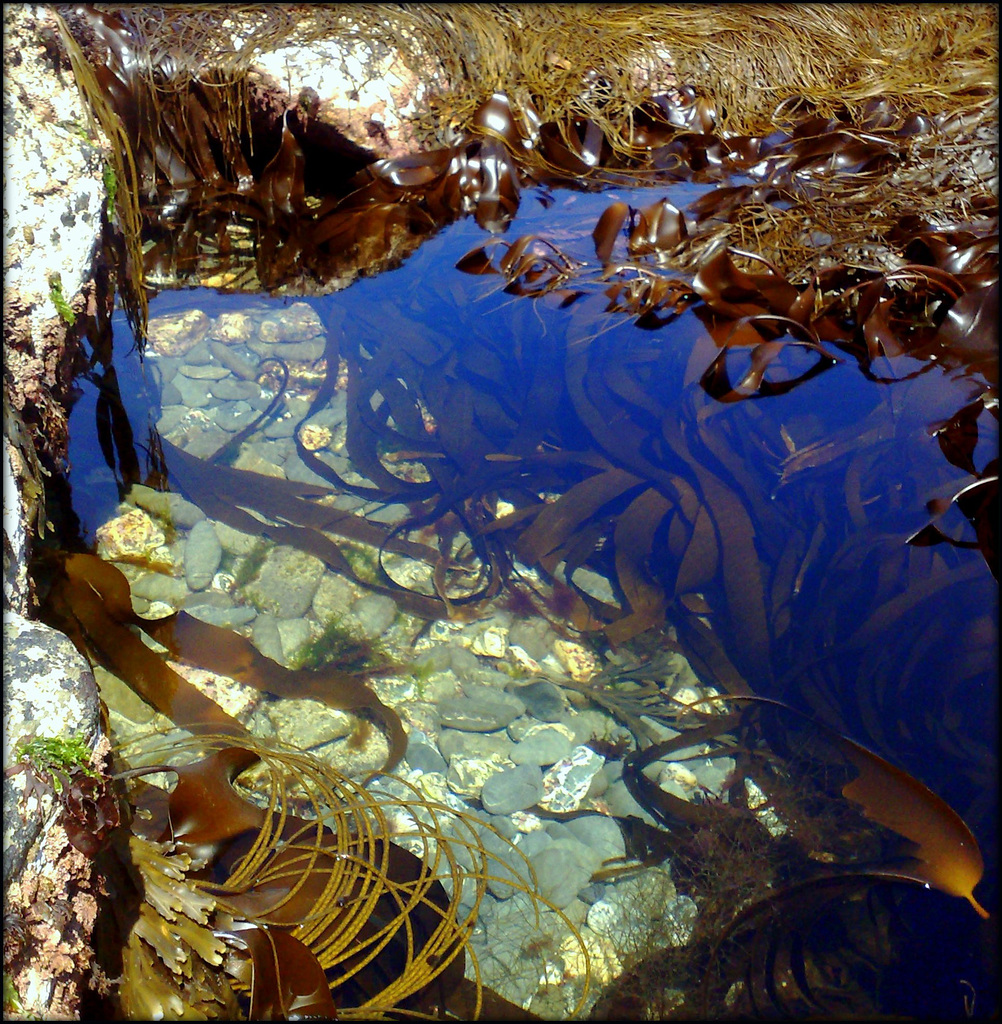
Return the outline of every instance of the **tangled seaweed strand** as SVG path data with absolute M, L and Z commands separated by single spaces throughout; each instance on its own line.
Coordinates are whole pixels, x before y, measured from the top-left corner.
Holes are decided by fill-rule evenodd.
M 133 835 L 119 838 L 118 855 L 138 872 L 143 894 L 135 924 L 121 911 L 124 940 L 123 983 L 115 998 L 129 1020 L 181 1015 L 186 1007 L 217 1018 L 233 1012 L 239 1002 L 250 1019 L 293 1019 L 307 1015 L 366 1020 L 436 1017 L 444 1011 L 463 1020 L 501 1014 L 504 1020 L 531 1017 L 482 986 L 468 940 L 488 883 L 497 876 L 481 839 L 477 818 L 430 800 L 416 787 L 396 778 L 393 792 L 347 779 L 311 756 L 248 738 L 235 747 L 231 737 L 209 736 L 159 749 L 147 741 L 120 752 L 135 766 L 121 774 L 135 788 Z M 547 903 L 535 895 L 528 861 L 521 884 L 505 869 L 505 881 L 533 896 L 538 911 Z M 170 794 L 141 777 L 178 778 Z M 464 964 L 470 956 L 474 981 L 465 981 Z M 557 911 L 572 936 L 574 927 Z

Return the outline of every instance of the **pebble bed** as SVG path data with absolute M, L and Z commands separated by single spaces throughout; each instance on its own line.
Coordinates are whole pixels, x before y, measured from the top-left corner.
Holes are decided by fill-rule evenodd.
M 587 742 L 630 737 L 617 721 L 559 681 L 585 681 L 608 662 L 587 645 L 561 637 L 544 617 L 518 615 L 498 601 L 477 620 L 424 622 L 400 610 L 390 597 L 366 591 L 307 554 L 243 533 L 211 519 L 181 495 L 135 486 L 112 519 L 97 530 L 99 555 L 117 563 L 130 580 L 136 611 L 153 619 L 182 608 L 203 620 L 244 633 L 268 658 L 292 668 L 330 624 L 373 642 L 407 671 L 372 678 L 371 687 L 400 716 L 409 735 L 405 761 L 393 773 L 431 800 L 475 816 L 485 826 L 479 837 L 496 861 L 471 942 L 485 984 L 544 1018 L 566 1018 L 580 991 L 585 962 L 567 924 L 576 926 L 589 955 L 593 994 L 622 971 L 624 959 L 653 945 L 686 943 L 698 909 L 690 897 L 676 891 L 667 866 L 597 883 L 591 877 L 604 863 L 626 855 L 620 829 L 609 815 L 648 817 L 621 781 L 621 760 L 600 756 Z M 196 456 L 209 456 L 267 407 L 274 394 L 258 381 L 260 362 L 278 356 L 291 368 L 283 413 L 243 446 L 235 467 L 298 481 L 325 484 L 300 461 L 292 437 L 323 374 L 324 325 L 310 305 L 296 302 L 280 310 L 251 299 L 245 311 L 211 317 L 198 309 L 151 318 L 147 359 L 161 392 L 160 434 Z M 357 717 L 311 700 L 274 700 L 203 670 L 174 666 L 257 735 L 293 744 L 354 779 L 379 769 L 387 755 L 387 742 L 378 728 L 363 728 Z M 732 764 L 698 757 L 651 765 L 645 773 L 677 796 L 717 795 Z M 97 670 L 117 741 L 145 732 L 169 734 L 171 727 L 116 679 Z M 352 471 L 344 451 L 344 396 L 312 418 L 303 438 L 344 477 Z M 672 654 L 664 686 L 681 702 L 696 700 L 705 693 L 684 657 Z M 505 878 L 525 880 L 529 864 L 537 891 L 555 910 L 539 908 Z M 394 797 L 397 779 L 382 774 L 369 784 Z M 536 811 L 582 811 L 574 820 L 556 821 Z M 359 500 L 342 495 L 345 508 L 361 507 Z

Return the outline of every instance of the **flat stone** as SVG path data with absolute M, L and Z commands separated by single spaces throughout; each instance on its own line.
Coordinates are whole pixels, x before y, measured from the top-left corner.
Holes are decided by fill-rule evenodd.
M 561 909 L 567 908 L 577 897 L 578 892 L 590 883 L 591 876 L 600 864 L 595 853 L 576 840 L 558 839 L 547 845 L 530 859 L 536 876 L 539 894 Z
M 570 754 L 573 746 L 573 735 L 567 727 L 558 724 L 538 725 L 532 729 L 513 747 L 511 758 L 518 765 L 529 765 L 546 766 L 551 765 Z
M 563 693 L 556 685 L 543 679 L 523 685 L 512 684 L 507 688 L 508 692 L 513 694 L 523 701 L 530 714 L 541 721 L 550 722 L 559 722 L 565 714 L 566 703 Z
M 514 812 L 528 809 L 537 803 L 542 794 L 542 773 L 538 765 L 520 764 L 491 776 L 484 782 L 480 795 L 482 805 L 490 814 L 509 815 Z
M 481 697 L 475 698 L 461 696 L 442 700 L 438 708 L 441 721 L 443 725 L 466 732 L 491 732 L 505 728 L 520 713 L 515 707 L 498 700 L 493 700 Z

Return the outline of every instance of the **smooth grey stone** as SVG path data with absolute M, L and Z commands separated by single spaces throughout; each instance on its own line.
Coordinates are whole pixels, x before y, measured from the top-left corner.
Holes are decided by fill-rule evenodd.
M 189 589 L 196 591 L 203 590 L 209 586 L 221 563 L 223 549 L 211 522 L 206 518 L 194 524 L 185 543 L 183 560 L 186 580 Z
M 578 898 L 588 905 L 592 905 L 605 897 L 608 890 L 608 886 L 600 882 L 593 882 L 581 889 L 578 894 Z
M 621 817 L 635 816 L 652 825 L 658 825 L 655 820 L 634 798 L 623 781 L 619 780 L 610 785 L 604 795 L 604 801 L 611 814 Z
M 198 381 L 178 375 L 172 383 L 179 393 L 181 398 L 181 403 L 189 408 L 202 408 L 210 404 L 211 398 L 207 381 Z
M 482 844 L 490 856 L 488 862 L 488 873 L 494 877 L 488 883 L 488 890 L 496 899 L 503 900 L 508 899 L 518 891 L 517 886 L 527 887 L 530 885 L 528 869 L 520 851 L 509 842 L 487 827 L 478 833 Z
M 480 796 L 482 806 L 490 813 L 500 815 L 509 815 L 517 811 L 525 810 L 537 803 L 543 794 L 541 769 L 536 765 L 528 764 L 521 764 L 493 775 L 485 781 Z
M 537 880 L 539 893 L 560 909 L 566 908 L 577 898 L 578 892 L 590 883 L 591 876 L 600 864 L 594 853 L 575 840 L 558 838 L 530 858 Z
M 212 393 L 216 399 L 232 401 L 258 399 L 261 394 L 260 386 L 253 381 L 237 380 L 229 377 L 224 379 L 219 379 L 212 385 Z
M 171 381 L 178 372 L 183 361 L 178 357 L 158 356 L 150 361 L 148 365 L 154 367 L 162 386 L 166 386 L 167 383 Z
M 215 422 L 220 428 L 229 432 L 236 432 L 248 425 L 257 417 L 258 413 L 245 402 L 241 401 L 236 403 L 221 406 L 216 410 Z
M 184 580 L 151 571 L 130 582 L 131 593 L 134 598 L 142 598 L 149 602 L 159 601 L 177 607 L 182 605 L 189 593 L 187 585 Z
M 365 516 L 368 520 L 385 524 L 396 524 L 410 517 L 411 511 L 409 507 L 403 504 L 391 503 L 386 505 L 378 506 Z
M 547 846 L 551 845 L 554 840 L 545 830 L 537 830 L 526 834 L 518 843 L 518 847 L 526 857 L 531 858 Z
M 489 758 L 495 754 L 507 757 L 511 749 L 511 743 L 506 734 L 499 732 L 488 733 L 463 731 L 446 727 L 441 729 L 438 736 L 438 746 L 444 758 L 448 760 L 457 755 L 469 758 Z
M 472 699 L 497 703 L 513 709 L 516 713 L 516 717 L 521 716 L 525 711 L 525 707 L 518 697 L 505 691 L 498 685 L 488 685 L 478 682 L 468 682 L 463 685 L 463 694 Z M 503 674 L 497 673 L 503 678 L 507 678 Z
M 321 486 L 331 487 L 332 483 L 317 473 L 303 462 L 295 450 L 284 461 L 283 468 L 287 478 L 295 482 Z
M 252 641 L 260 653 L 278 663 L 282 663 L 283 657 L 283 650 L 281 634 L 279 630 L 278 619 L 270 613 L 261 613 L 255 618 L 252 634 Z
M 265 437 L 271 439 L 284 439 L 291 438 L 297 429 L 298 421 L 292 417 L 281 417 L 271 421 L 263 431 Z
M 602 814 L 594 814 L 572 819 L 564 823 L 568 831 L 578 840 L 601 857 L 602 861 L 625 856 L 626 851 L 624 838 L 618 825 L 614 819 Z
M 178 372 L 191 379 L 200 380 L 220 381 L 224 378 L 230 376 L 229 370 L 224 367 L 212 364 L 198 365 L 191 365 L 185 364 L 180 366 Z
M 489 815 L 489 824 L 496 832 L 512 842 L 520 834 L 515 824 L 509 815 L 505 814 L 492 814 Z
M 206 519 L 205 513 L 198 506 L 176 493 L 167 493 L 167 499 L 170 519 L 175 526 L 192 529 L 197 523 Z
M 549 766 L 569 755 L 573 747 L 572 740 L 557 729 L 549 728 L 542 728 L 515 744 L 510 758 L 518 765 L 529 764 L 543 766 Z
M 243 357 L 233 346 L 217 341 L 210 340 L 208 343 L 210 351 L 217 362 L 228 369 L 235 375 L 245 381 L 254 381 L 258 372 L 258 365 Z
M 218 450 L 230 440 L 230 434 L 213 425 L 207 427 L 197 436 L 188 441 L 186 448 L 188 454 L 201 459 L 208 459 L 215 455 Z
M 563 717 L 566 704 L 564 696 L 560 689 L 554 684 L 543 680 L 522 685 L 510 684 L 507 690 L 523 701 L 529 712 L 540 721 L 549 722 L 559 722 Z
M 169 490 L 156 490 L 141 483 L 134 483 L 129 491 L 128 500 L 138 507 L 170 521 L 175 525 L 187 529 L 206 517 L 205 512 L 196 505 Z
M 302 341 L 282 342 L 269 342 L 252 339 L 246 344 L 249 349 L 264 359 L 277 357 L 286 360 L 301 362 L 314 362 L 323 357 L 325 346 L 324 341 L 320 339 Z
M 231 629 L 248 624 L 256 618 L 258 612 L 253 607 L 245 606 L 239 606 L 225 607 L 207 604 L 186 605 L 185 610 L 194 617 L 209 624 Z
M 406 759 L 411 768 L 423 772 L 438 772 L 443 774 L 447 773 L 448 765 L 446 761 L 435 747 L 425 742 L 413 742 L 413 736 L 409 739 L 406 754 Z
M 492 732 L 505 728 L 519 713 L 516 708 L 498 701 L 490 701 L 481 698 L 475 699 L 463 695 L 462 697 L 447 698 L 439 702 L 438 709 L 442 724 L 451 728 L 467 732 Z
M 173 402 L 163 402 L 161 409 L 161 414 L 156 424 L 157 431 L 162 435 L 170 435 L 174 428 L 178 426 L 187 414 L 188 410 L 180 404 L 181 398 L 179 391 L 173 398 Z
M 262 541 L 261 537 L 235 529 L 220 521 L 212 520 L 213 526 L 222 547 L 224 551 L 238 557 L 244 557 L 251 553 Z
M 206 365 L 212 363 L 212 353 L 207 343 L 204 339 L 200 341 L 184 354 L 183 362 L 189 365 Z
M 160 395 L 160 401 L 163 409 L 179 407 L 182 412 L 182 417 L 187 411 L 182 393 L 172 380 L 163 385 Z M 172 422 L 163 417 L 158 422 L 158 429 L 165 434 L 177 421 Z
M 468 649 L 457 645 L 452 647 L 451 660 L 451 667 L 456 676 L 462 681 L 472 680 L 480 671 L 481 667 L 479 659 Z
M 552 650 L 554 637 L 549 626 L 544 620 L 534 619 L 518 620 L 513 623 L 509 632 L 508 641 L 510 645 L 521 647 L 532 658 L 537 661 L 541 660 Z

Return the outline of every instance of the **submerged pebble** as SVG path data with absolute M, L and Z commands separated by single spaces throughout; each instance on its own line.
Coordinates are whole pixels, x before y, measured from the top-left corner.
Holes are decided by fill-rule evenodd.
M 204 590 L 210 586 L 214 576 L 218 570 L 222 559 L 222 547 L 212 523 L 206 518 L 195 524 L 189 532 L 184 548 L 184 568 L 186 581 L 190 590 L 197 591 Z

